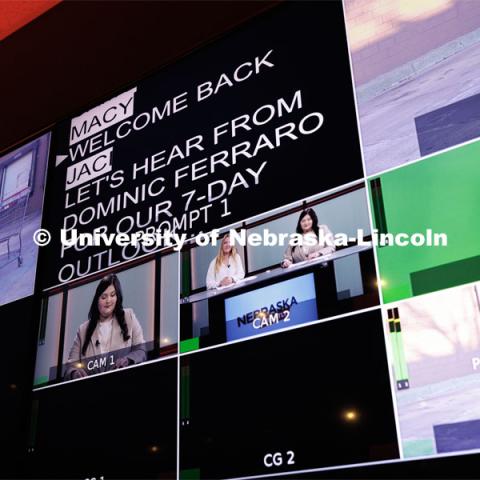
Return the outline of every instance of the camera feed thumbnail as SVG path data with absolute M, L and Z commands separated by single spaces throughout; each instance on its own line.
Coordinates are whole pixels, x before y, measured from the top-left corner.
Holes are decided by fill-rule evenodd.
M 413 457 L 480 449 L 480 283 L 458 287 L 393 304 L 385 308 L 384 315 L 389 325 L 391 350 L 394 366 L 398 415 L 404 457 Z
M 181 356 L 180 415 L 180 478 L 224 478 L 249 475 L 261 475 L 398 458 L 399 454 L 381 311 L 375 310 L 258 338 L 255 342 L 242 342 Z
M 369 181 L 375 227 L 379 234 L 410 235 L 412 242 L 405 246 L 394 244 L 376 247 L 382 287 L 383 302 L 387 303 L 480 280 L 480 222 L 476 206 L 480 205 L 480 171 L 478 161 L 480 154 L 480 142 L 476 142 L 384 174 Z
M 0 157 L 0 306 L 33 294 L 38 254 L 38 247 L 33 240 L 33 234 L 41 225 L 42 212 L 48 157 L 50 134 L 48 133 L 11 152 Z
M 38 386 L 79 379 L 136 365 L 177 351 L 179 277 L 178 254 L 170 254 L 137 266 L 113 273 L 104 274 L 95 280 L 89 280 L 80 285 L 68 286 L 44 299 L 34 383 Z M 162 282 L 166 277 L 170 280 Z
M 216 245 L 199 246 L 191 243 L 182 253 L 182 289 L 180 303 L 180 352 L 186 352 L 212 345 L 264 334 L 352 311 L 377 305 L 379 301 L 365 187 L 363 181 L 348 187 L 343 187 L 327 194 L 317 195 L 277 211 L 252 218 L 229 230 L 221 231 Z M 290 243 L 291 233 L 304 239 L 304 244 Z M 283 243 L 268 241 L 268 235 L 286 239 Z M 263 240 L 257 243 L 248 241 L 256 235 Z
M 456 0 L 415 1 L 393 0 L 386 2 L 375 0 L 345 0 L 344 7 L 355 86 L 366 170 L 370 175 L 462 143 L 480 136 L 480 85 L 477 81 L 480 64 L 480 2 Z

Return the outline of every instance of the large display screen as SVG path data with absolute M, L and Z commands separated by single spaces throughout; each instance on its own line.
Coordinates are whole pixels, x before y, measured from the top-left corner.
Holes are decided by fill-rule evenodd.
M 168 246 L 166 241 L 159 245 L 136 244 L 68 247 L 60 243 L 60 230 L 65 230 L 69 239 L 75 233 L 92 233 L 95 229 L 109 235 L 159 229 L 187 236 L 236 223 L 245 219 L 362 178 L 363 173 L 343 17 L 341 5 L 312 5 L 298 8 L 289 5 L 267 14 L 250 26 L 223 39 L 221 43 L 199 51 L 188 58 L 95 107 L 61 123 L 54 129 L 55 163 L 51 178 L 51 192 L 62 209 L 47 217 L 53 241 L 48 246 L 49 266 L 43 276 L 43 288 L 54 287 Z M 335 50 L 325 49 L 322 62 L 328 66 L 328 75 L 312 65 L 310 46 L 336 44 Z M 293 36 L 284 35 L 292 24 L 304 24 Z M 287 189 L 281 186 L 281 177 L 290 178 Z M 318 29 L 318 17 L 325 18 L 325 28 Z
M 168 478 L 193 479 L 322 476 L 335 469 L 358 468 L 480 452 L 480 286 L 480 191 L 478 93 L 470 71 L 478 71 L 480 55 L 466 53 L 480 48 L 479 22 L 480 6 L 459 7 L 457 2 L 426 2 L 386 2 L 346 0 L 342 2 L 283 2 L 160 70 L 53 125 L 44 213 L 41 219 L 49 138 L 48 134 L 0 157 L 0 261 L 0 305 L 33 293 L 30 323 L 38 328 L 33 376 L 33 401 L 27 451 L 38 478 Z M 33 233 L 42 226 L 49 240 L 41 243 L 38 274 Z M 11 304 L 0 316 L 13 317 Z

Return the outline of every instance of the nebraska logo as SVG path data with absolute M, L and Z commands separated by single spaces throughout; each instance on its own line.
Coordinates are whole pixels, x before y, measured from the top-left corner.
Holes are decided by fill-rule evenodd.
M 281 321 L 286 322 L 290 320 L 290 311 L 293 305 L 299 304 L 293 295 L 292 297 L 270 304 L 270 306 L 265 306 L 256 310 L 247 313 L 237 318 L 237 326 L 240 328 L 245 325 L 252 324 L 254 329 L 261 329 L 278 323 Z

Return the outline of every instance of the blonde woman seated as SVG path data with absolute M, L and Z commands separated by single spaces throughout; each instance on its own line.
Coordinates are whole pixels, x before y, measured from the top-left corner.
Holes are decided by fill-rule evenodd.
M 245 277 L 244 269 L 241 257 L 237 252 L 236 248 L 231 245 L 229 236 L 228 234 L 223 237 L 217 256 L 211 261 L 207 274 L 206 281 L 207 289 L 211 289 L 231 285 Z
M 332 233 L 327 225 L 319 225 L 317 216 L 315 212 L 312 208 L 308 208 L 301 212 L 296 229 L 296 233 L 302 234 L 304 239 L 309 236 L 313 236 L 316 240 L 313 245 L 304 243 L 303 245 L 293 246 L 289 245 L 284 254 L 284 259 L 280 265 L 284 268 L 289 267 L 292 263 L 296 263 L 317 258 L 334 252 L 335 248 L 333 241 L 334 239 Z M 318 242 L 321 230 L 325 241 Z M 331 245 L 326 242 L 329 240 Z

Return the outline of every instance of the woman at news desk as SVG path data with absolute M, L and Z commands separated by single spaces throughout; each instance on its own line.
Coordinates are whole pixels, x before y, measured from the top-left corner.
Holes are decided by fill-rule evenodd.
M 229 234 L 224 236 L 220 245 L 218 254 L 211 262 L 207 274 L 206 281 L 207 289 L 211 289 L 223 286 L 228 286 L 244 278 L 245 275 L 242 260 L 235 247 L 231 246 Z
M 69 354 L 68 363 L 64 378 L 71 379 L 86 377 L 88 368 L 83 360 L 91 357 L 100 358 L 109 352 L 122 351 L 122 355 L 115 359 L 115 355 L 110 355 L 105 369 L 123 368 L 129 365 L 140 363 L 145 360 L 146 355 L 142 328 L 132 309 L 123 307 L 123 297 L 120 282 L 116 275 L 110 274 L 102 279 L 98 285 L 89 311 L 88 320 L 81 324 L 78 330 Z
M 315 212 L 311 207 L 301 212 L 296 229 L 296 233 L 303 235 L 304 245 L 293 246 L 289 245 L 284 254 L 284 258 L 281 264 L 283 268 L 289 267 L 292 263 L 296 263 L 317 258 L 320 256 L 329 254 L 335 251 L 335 247 L 333 243 L 333 235 L 327 225 L 319 225 L 317 216 Z M 304 241 L 309 237 L 314 237 L 309 239 L 308 244 Z M 322 231 L 323 239 L 319 237 Z

